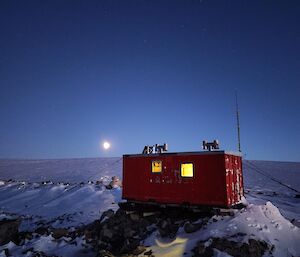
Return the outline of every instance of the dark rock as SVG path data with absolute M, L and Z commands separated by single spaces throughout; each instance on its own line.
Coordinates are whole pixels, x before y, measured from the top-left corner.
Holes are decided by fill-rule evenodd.
M 260 256 L 264 255 L 264 253 L 268 248 L 268 244 L 266 242 L 262 241 L 258 241 L 253 239 L 249 239 L 249 253 L 251 253 L 251 256 Z
M 124 241 L 122 246 L 120 250 L 118 251 L 123 254 L 129 253 L 132 253 L 139 245 L 140 240 L 132 238 L 133 239 L 128 239 Z
M 34 250 L 34 248 L 32 247 L 30 248 L 29 248 L 23 251 L 22 254 L 27 254 L 29 252 L 33 252 Z
M 46 227 L 39 227 L 35 230 L 35 234 L 36 233 L 40 235 L 48 235 L 49 233 L 48 228 Z
M 103 212 L 100 218 L 100 222 L 105 219 L 103 218 L 110 218 L 114 216 L 114 211 L 111 209 L 108 210 Z
M 140 220 L 140 216 L 136 213 L 132 213 L 131 212 L 130 217 L 133 221 L 139 221 Z
M 44 252 L 40 251 L 35 251 L 32 253 L 33 254 L 29 256 L 34 257 L 58 257 L 55 255 L 46 255 Z
M 197 247 L 192 250 L 193 253 L 194 251 L 194 255 L 192 256 L 199 257 L 212 257 L 214 254 L 213 249 L 208 247 L 206 249 L 205 244 L 205 242 L 201 241 L 199 243 L 198 241 Z
M 246 206 L 246 205 L 242 203 L 239 203 L 235 205 L 234 204 L 233 209 L 240 209 L 238 210 L 245 208 Z
M 202 222 L 195 223 L 187 222 L 184 225 L 184 231 L 187 233 L 193 233 L 197 231 L 202 228 L 203 224 Z
M 201 242 L 199 243 L 198 244 L 198 249 L 197 250 L 198 254 L 204 254 L 206 249 L 205 245 L 203 245 L 205 244 Z
M 162 229 L 166 229 L 170 224 L 170 221 L 168 220 L 161 220 L 159 223 L 159 227 Z
M 113 230 L 106 228 L 102 230 L 101 233 L 102 237 L 111 240 L 109 239 L 113 239 L 112 238 L 114 234 L 113 235 Z
M 114 255 L 108 251 L 104 250 L 100 250 L 97 255 L 97 257 L 114 257 Z
M 300 222 L 297 220 L 296 219 L 292 219 L 291 222 L 293 225 L 298 227 L 299 229 L 300 227 Z
M 52 237 L 56 239 L 61 239 L 59 238 L 64 237 L 68 236 L 68 230 L 66 229 L 56 229 L 52 231 Z
M 174 220 L 173 220 L 169 218 L 165 219 L 161 219 L 158 224 L 158 230 L 162 238 L 166 237 L 170 238 L 174 238 L 176 235 L 179 228 L 179 225 L 177 224 L 175 224 Z
M 101 239 L 97 241 L 96 244 L 98 251 L 99 249 L 101 250 L 105 250 L 109 248 L 110 248 L 110 244 L 108 242 L 102 241 Z
M 18 231 L 20 224 L 21 220 L 18 218 L 19 219 L 5 220 L 0 221 L 0 245 L 3 245 L 11 241 L 13 241 L 14 242 L 18 240 Z
M 32 240 L 33 238 L 33 236 L 32 232 L 24 231 L 20 232 L 19 232 L 17 237 L 15 241 L 14 242 L 18 245 L 22 245 L 24 244 L 26 239 L 28 240 Z
M 240 232 L 239 232 L 231 236 L 230 237 L 230 238 L 234 238 L 243 237 L 247 235 L 247 234 Z
M 145 254 L 143 255 L 150 256 L 152 255 L 152 250 L 150 250 L 143 253 Z
M 111 210 L 103 213 L 100 219 L 80 228 L 76 232 L 77 235 L 85 235 L 95 252 L 102 254 L 111 254 L 117 256 L 123 256 L 121 255 L 131 256 L 141 250 L 145 251 L 144 247 L 141 247 L 141 242 L 153 232 L 158 229 L 162 237 L 174 238 L 180 226 L 183 226 L 188 219 L 190 222 L 197 221 L 203 213 L 198 213 L 178 210 L 177 208 L 171 209 L 170 208 L 157 210 L 153 209 L 147 209 L 147 213 L 151 212 L 151 215 L 143 215 L 145 210 L 142 206 L 135 206 L 135 210 L 126 210 L 131 212 L 126 212 L 125 209 L 120 208 L 115 213 Z M 190 231 L 195 230 L 200 228 L 200 224 L 196 223 L 190 226 Z M 148 256 L 152 256 L 152 252 L 149 252 Z M 203 224 L 205 223 L 203 218 Z
M 138 246 L 137 247 L 134 251 L 133 249 L 132 254 L 134 255 L 138 255 L 144 252 L 145 252 L 146 248 L 145 246 L 140 245 Z
M 209 246 L 205 247 L 205 242 L 201 241 L 196 246 L 192 251 L 194 252 L 194 256 L 196 257 L 213 256 L 213 250 L 214 248 L 227 253 L 232 256 L 237 257 L 262 257 L 267 250 L 272 248 L 268 246 L 267 242 L 262 241 L 258 241 L 254 239 L 249 239 L 249 244 L 232 241 L 225 238 L 212 238 Z
M 136 233 L 135 230 L 131 229 L 130 227 L 126 227 L 125 229 L 124 227 L 124 237 L 127 238 L 133 237 Z
M 86 229 L 85 231 L 84 229 L 84 235 L 86 240 L 90 240 L 94 237 L 93 236 L 91 231 Z M 73 239 L 73 236 L 72 237 Z

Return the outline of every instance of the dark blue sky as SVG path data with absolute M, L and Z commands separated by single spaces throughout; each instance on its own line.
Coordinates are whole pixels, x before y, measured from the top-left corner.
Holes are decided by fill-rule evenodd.
M 240 110 L 242 150 L 248 159 L 300 161 L 299 145 L 300 141 L 300 1 L 145 1 L 139 0 L 101 1 L 0 1 L 0 119 L 0 158 L 51 158 L 109 156 L 140 152 L 144 145 L 167 142 L 171 151 L 182 151 L 199 150 L 203 139 L 219 139 L 222 149 L 236 150 L 235 102 L 234 91 L 238 90 Z M 105 154 L 98 144 L 104 140 L 110 141 L 113 147 Z

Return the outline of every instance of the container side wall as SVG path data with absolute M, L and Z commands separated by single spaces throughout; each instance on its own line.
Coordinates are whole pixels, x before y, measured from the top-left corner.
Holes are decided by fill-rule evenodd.
M 199 205 L 228 206 L 226 180 L 226 174 L 224 160 L 224 155 L 220 154 L 216 155 L 211 154 L 207 155 L 177 155 L 167 156 L 161 155 L 151 156 L 124 156 L 123 163 L 123 199 L 142 201 L 152 201 L 160 203 L 166 203 Z M 193 173 L 193 177 L 181 177 L 181 164 L 192 163 L 194 168 Z M 151 168 L 152 161 L 162 161 L 162 173 L 152 173 Z

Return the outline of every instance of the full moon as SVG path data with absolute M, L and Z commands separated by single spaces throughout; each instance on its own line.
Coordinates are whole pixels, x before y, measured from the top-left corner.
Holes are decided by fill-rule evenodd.
M 104 142 L 103 144 L 103 148 L 106 150 L 110 148 L 110 143 L 108 142 Z

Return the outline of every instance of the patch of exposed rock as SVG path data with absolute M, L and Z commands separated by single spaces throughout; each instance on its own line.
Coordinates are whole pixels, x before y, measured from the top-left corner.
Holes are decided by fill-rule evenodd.
M 248 243 L 243 243 L 232 241 L 226 238 L 212 238 L 206 241 L 199 241 L 196 247 L 192 250 L 194 254 L 193 257 L 210 257 L 214 256 L 214 249 L 217 249 L 222 252 L 225 252 L 231 256 L 236 257 L 261 257 L 268 251 L 272 252 L 273 248 L 269 246 L 266 242 L 253 239 L 249 239 Z
M 53 228 L 45 224 L 39 227 L 33 232 L 18 232 L 20 222 L 19 218 L 12 220 L 4 220 L 0 221 L 0 243 L 5 244 L 12 241 L 18 245 L 23 245 L 26 240 L 32 240 L 33 238 L 51 234 L 55 241 L 64 241 L 69 244 L 77 244 L 76 239 L 78 237 L 84 236 L 87 244 L 85 246 L 91 250 L 91 246 L 95 252 L 97 257 L 110 257 L 125 256 L 130 257 L 142 254 L 146 256 L 153 257 L 153 253 L 143 245 L 143 241 L 154 231 L 159 231 L 161 238 L 175 238 L 179 228 L 182 227 L 186 233 L 193 233 L 203 228 L 214 213 L 197 213 L 183 209 L 175 209 L 163 208 L 158 210 L 145 212 L 141 211 L 127 211 L 120 209 L 116 212 L 109 210 L 103 213 L 100 219 L 88 225 L 75 229 Z M 263 256 L 268 251 L 272 252 L 273 248 L 265 242 L 249 239 L 248 243 L 242 243 L 230 240 L 230 238 L 210 238 L 208 241 L 199 241 L 193 252 L 195 257 L 214 256 L 214 248 L 227 253 L 232 256 L 259 257 Z M 42 252 L 38 252 L 33 249 L 27 249 L 25 254 L 29 253 L 33 256 L 47 256 Z M 235 236 L 242 238 L 247 235 L 239 233 Z M 7 256 L 10 256 L 8 251 Z
M 84 228 L 84 233 L 98 254 L 97 256 L 104 256 L 117 255 L 131 253 L 140 249 L 140 254 L 146 249 L 141 250 L 140 242 L 155 230 L 149 226 L 157 223 L 157 218 L 154 214 L 154 216 L 143 217 L 135 213 L 128 214 L 122 210 L 120 208 L 114 215 L 109 217 L 103 221 L 98 220 Z
M 6 244 L 11 241 L 16 241 L 18 237 L 19 232 L 18 231 L 20 225 L 21 219 L 19 218 L 14 218 L 16 219 L 1 220 L 0 223 L 0 245 L 2 245 Z
M 126 255 L 129 256 L 142 254 L 144 251 L 146 256 L 153 256 L 151 251 L 146 252 L 146 247 L 142 245 L 142 241 L 150 235 L 153 231 L 158 230 L 162 238 L 163 237 L 173 238 L 175 237 L 180 226 L 183 226 L 187 233 L 191 233 L 200 229 L 205 222 L 200 222 L 194 223 L 192 222 L 200 219 L 199 214 L 191 213 L 184 211 L 161 210 L 156 212 L 142 213 L 144 212 L 127 212 L 121 209 L 114 213 L 110 210 L 104 213 L 100 219 L 88 225 L 81 228 L 81 233 L 85 235 L 86 239 L 93 247 L 96 252 L 98 257 L 108 256 L 106 257 Z

